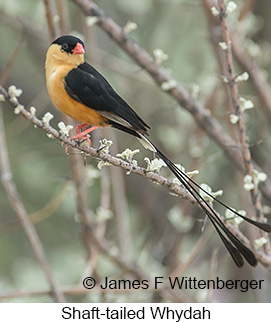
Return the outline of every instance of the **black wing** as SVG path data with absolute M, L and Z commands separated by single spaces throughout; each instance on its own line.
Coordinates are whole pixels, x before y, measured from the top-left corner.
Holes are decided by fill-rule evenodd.
M 114 127 L 124 130 L 123 127 L 135 130 L 146 134 L 148 128 L 150 128 L 114 90 L 104 77 L 94 68 L 92 66 L 85 62 L 69 72 L 65 78 L 65 91 L 75 100 L 84 104 L 90 108 L 97 111 L 102 115 L 109 119 L 109 120 Z

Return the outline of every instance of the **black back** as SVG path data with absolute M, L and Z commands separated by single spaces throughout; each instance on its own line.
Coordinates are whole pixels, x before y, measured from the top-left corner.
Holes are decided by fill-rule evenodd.
M 128 104 L 128 103 L 119 96 L 103 76 L 92 66 L 85 62 L 72 70 L 68 73 L 65 79 L 65 89 L 70 96 L 75 100 L 84 104 L 90 108 L 98 111 L 106 116 L 114 127 L 117 127 L 116 123 L 119 119 L 122 129 L 124 124 L 122 121 L 126 121 L 136 130 L 146 133 L 149 127 L 134 111 Z M 129 127 L 128 123 L 126 127 Z

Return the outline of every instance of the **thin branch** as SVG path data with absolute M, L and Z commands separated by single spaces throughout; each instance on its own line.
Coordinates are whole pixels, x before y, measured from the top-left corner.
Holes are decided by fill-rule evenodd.
M 50 39 L 53 40 L 56 38 L 57 33 L 55 29 L 54 20 L 54 15 L 53 13 L 51 0 L 43 0 L 43 1 L 45 8 L 46 12 L 46 16 L 47 24 L 50 36 Z
M 6 299 L 25 297 L 34 297 L 38 296 L 49 295 L 49 297 L 52 293 L 50 290 L 46 289 L 42 290 L 16 290 L 8 292 L 4 292 L 0 293 L 0 301 L 4 301 Z M 69 296 L 84 295 L 95 292 L 102 290 L 100 288 L 95 286 L 94 288 L 90 290 L 85 288 L 83 285 L 72 285 L 74 286 L 70 286 L 62 288 L 61 291 L 64 295 Z M 131 290 L 127 289 L 126 290 L 122 289 L 111 289 L 110 292 L 118 294 L 121 293 L 133 293 L 135 292 L 132 288 Z M 150 288 L 151 291 L 155 291 L 154 289 Z
M 259 104 L 259 109 L 264 109 L 267 117 L 271 123 L 271 102 L 270 98 L 271 94 L 271 88 L 266 79 L 263 72 L 255 60 L 250 57 L 243 49 L 243 44 L 242 44 L 238 35 L 233 35 L 231 39 L 232 43 L 232 47 L 233 53 L 236 59 L 240 65 L 243 69 L 249 72 L 251 82 L 257 92 L 257 93 L 263 104 Z
M 52 291 L 55 297 L 58 302 L 64 302 L 65 300 L 62 293 L 59 288 L 56 282 L 46 257 L 43 247 L 36 230 L 34 226 L 29 218 L 20 196 L 14 183 L 12 179 L 13 175 L 11 169 L 7 150 L 5 137 L 3 120 L 2 113 L 2 107 L 0 106 L 0 170 L 2 182 L 7 194 L 10 204 L 20 221 L 26 235 L 37 259 L 40 263 L 41 267 L 44 272 L 49 283 Z
M 24 29 L 20 38 L 9 60 L 0 78 L 0 84 L 5 85 L 10 73 L 13 66 L 19 53 L 23 43 L 25 39 L 26 34 L 26 30 Z
M 255 5 L 256 1 L 257 0 L 246 0 L 243 4 L 242 8 L 241 9 L 239 17 L 239 21 L 244 20 L 250 12 L 251 12 Z
M 270 122 L 271 122 L 271 102 L 270 98 L 271 88 L 266 79 L 263 72 L 258 64 L 244 49 L 243 38 L 238 29 L 234 31 L 230 29 L 229 31 L 231 38 L 232 51 L 235 58 L 238 63 L 242 68 L 244 70 L 249 72 L 250 80 L 262 102 L 259 106 L 259 108 L 264 110 Z M 217 55 L 219 64 L 223 75 L 225 75 L 225 71 L 222 70 L 225 64 L 225 60 L 223 60 L 223 54 L 219 46 L 217 46 L 218 42 L 222 41 L 221 34 L 217 33 L 217 29 L 220 24 L 219 18 L 211 14 L 211 8 L 214 4 L 214 2 L 209 0 L 203 0 L 203 5 L 205 9 L 208 16 L 208 22 L 213 26 L 210 26 L 210 31 L 215 51 Z M 255 0 L 244 2 L 244 7 L 248 6 L 246 10 L 251 9 L 251 7 L 255 1 Z M 244 17 L 241 18 L 243 21 Z
M 246 126 L 244 121 L 244 117 L 242 112 L 240 106 L 239 96 L 237 83 L 235 81 L 235 75 L 233 63 L 233 57 L 231 47 L 231 41 L 227 22 L 226 15 L 226 10 L 225 5 L 223 0 L 219 0 L 220 16 L 221 25 L 223 36 L 224 42 L 226 43 L 227 49 L 225 50 L 225 54 L 228 73 L 228 83 L 230 90 L 231 99 L 235 112 L 239 119 L 237 123 L 242 150 L 243 157 L 247 171 L 247 173 L 251 176 L 254 187 L 250 192 L 252 201 L 258 221 L 263 221 L 264 218 L 260 196 L 258 188 L 258 184 L 256 182 L 254 174 L 254 169 L 248 144 L 246 130 Z M 267 254 L 270 255 L 270 240 L 264 247 Z M 268 233 L 262 233 L 263 236 L 268 239 Z
M 133 245 L 132 240 L 132 235 L 129 220 L 128 213 L 127 200 L 125 190 L 125 186 L 124 175 L 120 168 L 112 168 L 110 173 L 112 180 L 112 194 L 117 223 L 119 244 L 120 246 L 120 250 L 122 254 L 125 261 L 129 261 L 133 259 L 132 254 L 133 256 L 132 245 Z M 114 133 L 112 138 L 114 143 L 116 143 L 117 139 Z M 118 145 L 115 144 L 114 150 L 117 154 L 118 149 Z
M 24 297 L 32 297 L 48 295 L 49 296 L 52 294 L 50 290 L 45 289 L 43 290 L 16 290 L 9 292 L 4 292 L 0 293 L 0 301 L 4 301 L 7 299 L 17 298 Z M 98 286 L 96 286 L 92 289 L 87 289 L 81 285 L 74 285 L 70 286 L 64 287 L 60 290 L 64 295 L 69 296 L 86 295 L 95 292 L 99 292 L 104 291 Z M 182 297 L 178 296 L 171 295 L 168 290 L 168 286 L 163 286 L 158 289 L 150 284 L 148 290 L 149 292 L 160 293 L 171 299 L 175 299 L 175 301 L 182 302 L 193 302 L 186 295 L 182 295 Z M 135 294 L 138 290 L 138 293 L 142 293 L 142 290 L 126 289 L 119 288 L 121 289 L 114 289 L 110 290 L 110 293 L 115 294 L 121 294 L 125 293 L 129 295 L 130 293 Z
M 210 265 L 209 277 L 208 278 L 212 280 L 219 275 L 218 274 L 217 270 L 218 264 L 218 249 L 216 248 L 213 253 L 211 258 Z M 208 292 L 208 294 L 206 298 L 207 302 L 212 302 L 213 299 L 214 289 L 209 289 Z
M 192 114 L 195 120 L 204 131 L 221 147 L 228 158 L 232 160 L 237 167 L 244 173 L 245 171 L 244 163 L 240 149 L 239 144 L 232 139 L 228 134 L 226 134 L 219 122 L 199 103 L 192 98 L 186 89 L 169 75 L 165 69 L 155 63 L 152 57 L 141 47 L 124 33 L 121 27 L 105 14 L 103 10 L 96 5 L 93 1 L 87 0 L 73 0 L 83 11 L 85 15 L 96 16 L 98 19 L 97 24 L 140 66 L 147 71 L 158 85 L 173 83 L 174 85 L 166 92 L 170 95 L 185 109 Z M 261 183 L 260 188 L 268 199 L 271 200 L 271 184 L 269 180 L 267 180 L 263 183 Z M 255 169 L 261 171 L 261 168 L 253 161 Z
M 67 184 L 67 182 L 65 182 L 59 189 L 52 198 L 46 205 L 37 211 L 34 212 L 28 215 L 29 218 L 33 224 L 36 224 L 44 220 L 53 215 L 55 211 L 59 206 L 64 198 Z M 1 224 L 0 233 L 0 235 L 5 234 L 19 230 L 21 230 L 21 223 L 17 219 L 12 221 L 11 221 L 6 224 Z
M 109 210 L 110 208 L 110 182 L 108 173 L 108 169 L 105 168 L 101 170 L 101 186 L 100 203 L 100 207 L 104 210 Z M 87 276 L 91 275 L 94 271 L 99 258 L 98 259 L 100 251 L 95 245 L 91 244 L 89 244 L 90 250 L 90 252 L 88 256 L 87 266 L 84 271 L 82 277 L 82 279 Z M 95 232 L 98 240 L 105 240 L 104 236 L 106 231 L 108 221 L 98 221 L 98 223 L 95 223 Z
M 92 237 L 91 239 L 90 233 L 88 229 L 90 225 L 93 225 L 93 215 L 88 206 L 87 192 L 87 188 L 86 177 L 82 168 L 83 158 L 82 160 L 82 155 L 77 154 L 73 148 L 69 157 L 72 176 L 75 186 L 76 193 L 76 197 L 77 211 L 79 216 L 80 222 L 82 225 L 82 239 L 87 252 L 87 258 L 89 258 L 91 254 L 92 246 L 91 248 L 91 243 Z
M 122 159 L 113 156 L 100 150 L 97 150 L 91 147 L 87 147 L 82 145 L 78 142 L 65 135 L 62 134 L 48 124 L 39 119 L 32 113 L 28 111 L 22 106 L 21 107 L 20 114 L 39 128 L 41 128 L 55 138 L 60 140 L 63 144 L 67 144 L 74 148 L 76 148 L 87 155 L 103 161 L 115 166 L 120 167 L 127 171 L 131 172 L 149 179 L 154 182 L 159 184 L 164 187 L 169 191 L 179 197 L 187 199 L 191 203 L 198 205 L 194 198 L 182 187 L 176 184 L 172 181 L 155 172 L 151 172 L 144 168 L 130 164 Z M 92 240 L 99 249 L 107 254 L 108 254 L 108 245 L 98 239 L 88 217 L 85 219 L 87 228 L 91 231 Z M 230 224 L 217 212 L 217 214 L 231 232 L 237 236 L 245 245 L 251 248 L 249 240 L 237 229 Z M 112 260 L 125 270 L 134 274 L 138 275 L 133 266 L 127 264 L 121 259 L 113 255 L 109 254 Z M 0 86 L 0 94 L 3 94 L 5 98 L 11 106 L 15 108 L 20 104 L 17 98 L 10 97 L 5 89 Z M 259 251 L 255 251 L 256 257 L 263 265 L 267 267 L 271 266 L 271 258 Z
M 15 30 L 16 33 L 20 33 L 22 30 L 22 26 L 27 32 L 28 39 L 30 39 L 33 41 L 38 41 L 42 40 L 44 41 L 48 41 L 47 33 L 39 26 L 33 24 L 33 22 L 28 19 L 13 14 L 9 11 L 10 12 L 7 12 L 1 8 L 0 9 L 0 18 L 1 22 L 13 30 Z
M 61 34 L 65 34 L 67 33 L 69 28 L 68 29 L 67 12 L 67 2 L 63 0 L 56 0 L 57 9 L 59 18 L 59 24 L 58 22 L 60 32 Z
M 220 30 L 220 20 L 211 13 L 211 9 L 214 5 L 214 0 L 202 0 L 202 5 L 205 11 L 207 17 L 207 21 L 208 25 L 210 38 L 213 49 L 217 59 L 219 70 L 219 74 L 223 76 L 227 74 L 227 68 L 225 60 L 224 53 L 218 45 L 218 43 L 223 41 L 222 34 L 217 30 Z M 226 94 L 225 97 L 227 101 L 226 103 L 228 108 L 232 114 L 232 106 L 229 97 L 230 97 L 229 88 L 226 83 L 222 81 L 221 76 L 218 80 L 218 85 L 223 87 Z M 233 131 L 233 126 L 229 121 L 228 123 L 230 127 L 231 136 L 237 141 L 238 136 L 236 132 L 237 131 Z
M 169 276 L 173 277 L 182 276 L 183 274 L 189 267 L 194 260 L 202 250 L 203 247 L 206 243 L 210 235 L 213 230 L 213 228 L 209 227 L 204 234 L 201 235 L 199 239 L 190 252 L 188 259 L 182 262 L 171 272 Z

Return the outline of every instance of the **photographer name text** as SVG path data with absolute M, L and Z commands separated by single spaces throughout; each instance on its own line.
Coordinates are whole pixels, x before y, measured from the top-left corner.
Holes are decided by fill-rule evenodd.
M 244 292 L 257 289 L 261 290 L 263 287 L 264 280 L 251 280 L 243 279 L 232 280 L 230 279 L 226 280 L 216 277 L 213 279 L 203 280 L 205 279 L 199 279 L 195 277 L 166 277 L 158 276 L 154 277 L 152 281 L 145 279 L 141 280 L 135 279 L 134 280 L 128 279 L 110 279 L 109 277 L 105 277 L 98 284 L 93 277 L 86 277 L 83 282 L 83 286 L 87 289 L 91 289 L 96 286 L 103 290 L 137 290 L 158 289 L 162 287 L 166 284 L 168 288 L 175 289 L 183 290 L 214 289 L 229 289 L 238 290 Z

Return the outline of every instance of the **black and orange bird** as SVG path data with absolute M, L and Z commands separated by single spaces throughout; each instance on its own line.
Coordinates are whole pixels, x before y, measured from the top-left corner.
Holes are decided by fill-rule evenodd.
M 68 35 L 57 38 L 50 46 L 47 52 L 45 65 L 47 89 L 51 100 L 57 108 L 67 115 L 80 122 L 76 129 L 77 135 L 72 139 L 88 139 L 87 134 L 99 127 L 105 127 L 109 126 L 123 131 L 138 138 L 144 147 L 154 152 L 157 156 L 163 160 L 170 170 L 179 180 L 183 186 L 194 198 L 211 222 L 231 256 L 237 266 L 242 267 L 244 263 L 244 259 L 252 266 L 257 266 L 257 260 L 253 252 L 242 243 L 225 225 L 219 217 L 213 207 L 202 198 L 197 190 L 203 190 L 197 183 L 192 180 L 172 162 L 147 138 L 149 126 L 142 119 L 129 105 L 126 101 L 119 96 L 104 77 L 93 67 L 84 60 L 85 47 L 81 39 Z M 267 232 L 271 232 L 271 225 L 267 223 L 263 223 L 255 221 L 238 213 L 233 209 L 215 198 L 205 191 L 211 197 L 221 205 L 230 210 L 249 223 Z

